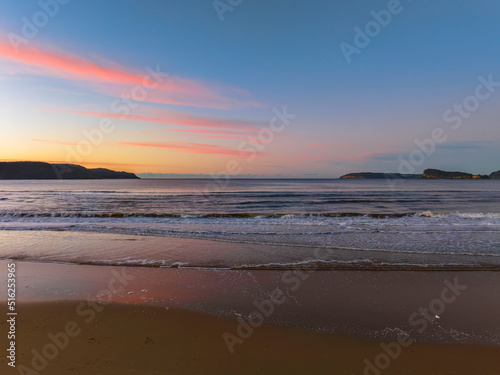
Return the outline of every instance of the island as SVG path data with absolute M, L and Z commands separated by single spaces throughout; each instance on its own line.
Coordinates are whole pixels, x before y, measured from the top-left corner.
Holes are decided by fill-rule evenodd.
M 53 164 L 42 162 L 21 161 L 17 162 L 0 162 L 0 180 L 11 180 L 32 179 L 36 180 L 69 179 L 139 179 L 139 177 L 132 173 L 101 168 L 89 169 L 79 165 L 73 164 Z
M 392 173 L 370 172 L 362 172 L 345 174 L 339 178 L 342 179 L 404 179 L 402 178 L 411 179 L 500 179 L 500 171 L 493 172 L 489 175 L 484 175 L 461 172 L 451 172 L 434 169 L 427 169 L 421 174 L 410 174 Z
M 390 178 L 388 179 L 401 178 L 411 178 L 413 179 L 422 177 L 422 174 L 409 174 L 391 173 L 369 172 L 362 172 L 358 173 L 351 173 L 344 175 L 339 178 L 344 179 L 383 179 Z
M 487 179 L 490 177 L 486 175 L 478 175 L 480 174 L 474 175 L 469 173 L 461 172 L 450 172 L 434 169 L 425 169 L 422 178 L 427 179 Z

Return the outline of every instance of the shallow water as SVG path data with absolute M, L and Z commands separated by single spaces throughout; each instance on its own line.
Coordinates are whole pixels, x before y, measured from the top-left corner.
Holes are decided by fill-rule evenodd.
M 0 230 L 8 232 L 31 231 L 45 233 L 49 231 L 110 233 L 143 236 L 178 237 L 193 239 L 206 239 L 243 244 L 273 245 L 252 259 L 251 267 L 304 266 L 338 266 L 345 262 L 352 266 L 370 267 L 383 263 L 417 266 L 451 265 L 480 267 L 500 264 L 500 182 L 493 180 L 392 180 L 233 180 L 223 183 L 212 180 L 102 180 L 66 181 L 0 181 Z M 140 253 L 128 248 L 117 252 L 109 251 L 107 259 L 118 264 L 164 266 L 173 265 L 163 254 L 142 249 Z M 222 268 L 236 268 L 248 265 L 239 261 L 236 255 L 215 262 Z M 51 254 L 52 261 L 64 261 L 75 257 L 70 248 Z M 187 251 L 176 255 L 175 263 L 196 265 Z M 336 249 L 320 259 L 310 253 L 313 248 Z M 22 252 L 29 260 L 39 256 L 29 245 Z M 3 249 L 2 256 L 14 256 L 20 253 Z M 85 262 L 102 262 L 102 256 L 94 255 L 94 259 L 88 258 Z

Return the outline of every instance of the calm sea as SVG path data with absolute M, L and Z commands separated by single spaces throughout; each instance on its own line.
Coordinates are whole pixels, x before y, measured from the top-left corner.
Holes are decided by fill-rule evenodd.
M 257 244 L 269 246 L 269 252 L 276 247 L 294 249 L 295 265 L 301 262 L 297 257 L 298 249 L 333 249 L 324 263 L 336 261 L 335 250 L 346 262 L 346 253 L 357 254 L 347 261 L 365 266 L 385 253 L 391 255 L 379 263 L 404 262 L 426 266 L 431 263 L 485 266 L 500 265 L 500 180 L 397 180 L 390 183 L 383 180 L 232 180 L 224 183 L 213 180 L 152 180 L 0 181 L 0 230 L 4 235 L 21 231 L 80 233 L 99 233 L 205 239 L 242 244 Z M 286 249 L 275 256 L 254 264 L 285 264 Z M 127 254 L 127 259 L 137 259 L 139 263 L 127 262 L 132 265 L 145 264 L 151 257 L 142 248 L 140 257 Z M 4 241 L 1 257 L 16 257 Z M 230 268 L 240 266 L 233 258 L 224 265 Z M 181 265 L 187 259 L 178 259 Z M 304 263 L 313 262 L 305 258 Z

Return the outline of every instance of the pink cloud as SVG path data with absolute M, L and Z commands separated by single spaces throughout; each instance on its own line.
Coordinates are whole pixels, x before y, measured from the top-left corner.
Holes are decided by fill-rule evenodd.
M 182 142 L 169 142 L 165 143 L 145 142 L 118 142 L 118 144 L 125 146 L 156 148 L 170 149 L 188 153 L 200 154 L 227 155 L 241 157 L 254 155 L 261 156 L 266 154 L 258 152 L 253 153 L 253 152 L 240 151 L 232 148 L 221 146 L 206 144 Z
M 103 67 L 86 59 L 70 53 L 57 51 L 48 48 L 42 49 L 33 46 L 33 42 L 28 45 L 24 45 L 17 51 L 11 46 L 8 40 L 0 37 L 0 57 L 4 60 L 15 62 L 20 64 L 24 64 L 28 67 L 37 67 L 40 74 L 44 71 L 48 74 L 60 77 L 67 77 L 71 75 L 74 79 L 81 80 L 89 80 L 99 82 L 117 83 L 126 84 L 142 84 L 142 78 L 120 67 L 110 68 Z M 32 70 L 33 73 L 38 70 Z
M 173 132 L 194 133 L 202 133 L 206 134 L 206 133 L 210 134 L 225 135 L 244 136 L 246 135 L 239 132 L 229 131 L 221 131 L 209 129 L 163 129 L 161 130 Z
M 161 129 L 168 132 L 176 132 L 187 133 L 199 138 L 210 139 L 226 139 L 243 140 L 247 140 L 251 134 L 247 134 L 238 132 L 230 131 L 220 131 L 208 129 Z
M 28 44 L 20 46 L 18 50 L 12 47 L 9 41 L 5 37 L 0 37 L 0 61 L 16 63 L 12 69 L 17 73 L 40 75 L 82 82 L 86 85 L 92 82 L 94 89 L 104 94 L 116 96 L 128 93 L 135 86 L 143 86 L 147 74 L 146 69 L 142 72 L 132 70 L 103 58 L 93 58 L 99 62 L 92 61 L 84 57 L 47 46 L 35 45 L 33 41 Z M 154 90 L 149 91 L 145 101 L 169 104 L 225 109 L 243 106 L 259 106 L 247 91 L 221 84 L 209 83 L 173 76 L 158 75 L 159 83 Z M 152 85 L 154 81 L 150 77 L 148 82 Z
M 128 120 L 142 122 L 146 122 L 167 125 L 178 125 L 196 127 L 223 128 L 241 130 L 250 130 L 254 131 L 258 129 L 256 125 L 250 122 L 224 119 L 219 119 L 175 113 L 175 112 L 164 110 L 156 113 L 162 117 L 156 117 L 137 115 L 126 115 L 114 113 L 87 111 L 58 110 L 50 112 L 71 113 L 97 117 L 104 118 L 114 118 L 122 120 Z
M 219 135 L 213 135 L 199 134 L 194 135 L 199 138 L 210 139 L 220 139 L 245 140 L 249 137 L 241 136 L 235 136 L 227 135 L 229 136 Z

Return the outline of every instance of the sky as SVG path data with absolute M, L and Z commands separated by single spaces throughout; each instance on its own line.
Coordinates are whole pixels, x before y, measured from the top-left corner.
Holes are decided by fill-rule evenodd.
M 0 1 L 0 161 L 32 160 L 108 168 L 159 177 L 224 175 L 251 177 L 335 178 L 350 172 L 386 172 L 421 173 L 426 167 L 486 174 L 500 169 L 500 43 L 500 2 L 491 0 L 398 1 L 248 0 L 131 1 L 80 0 Z

